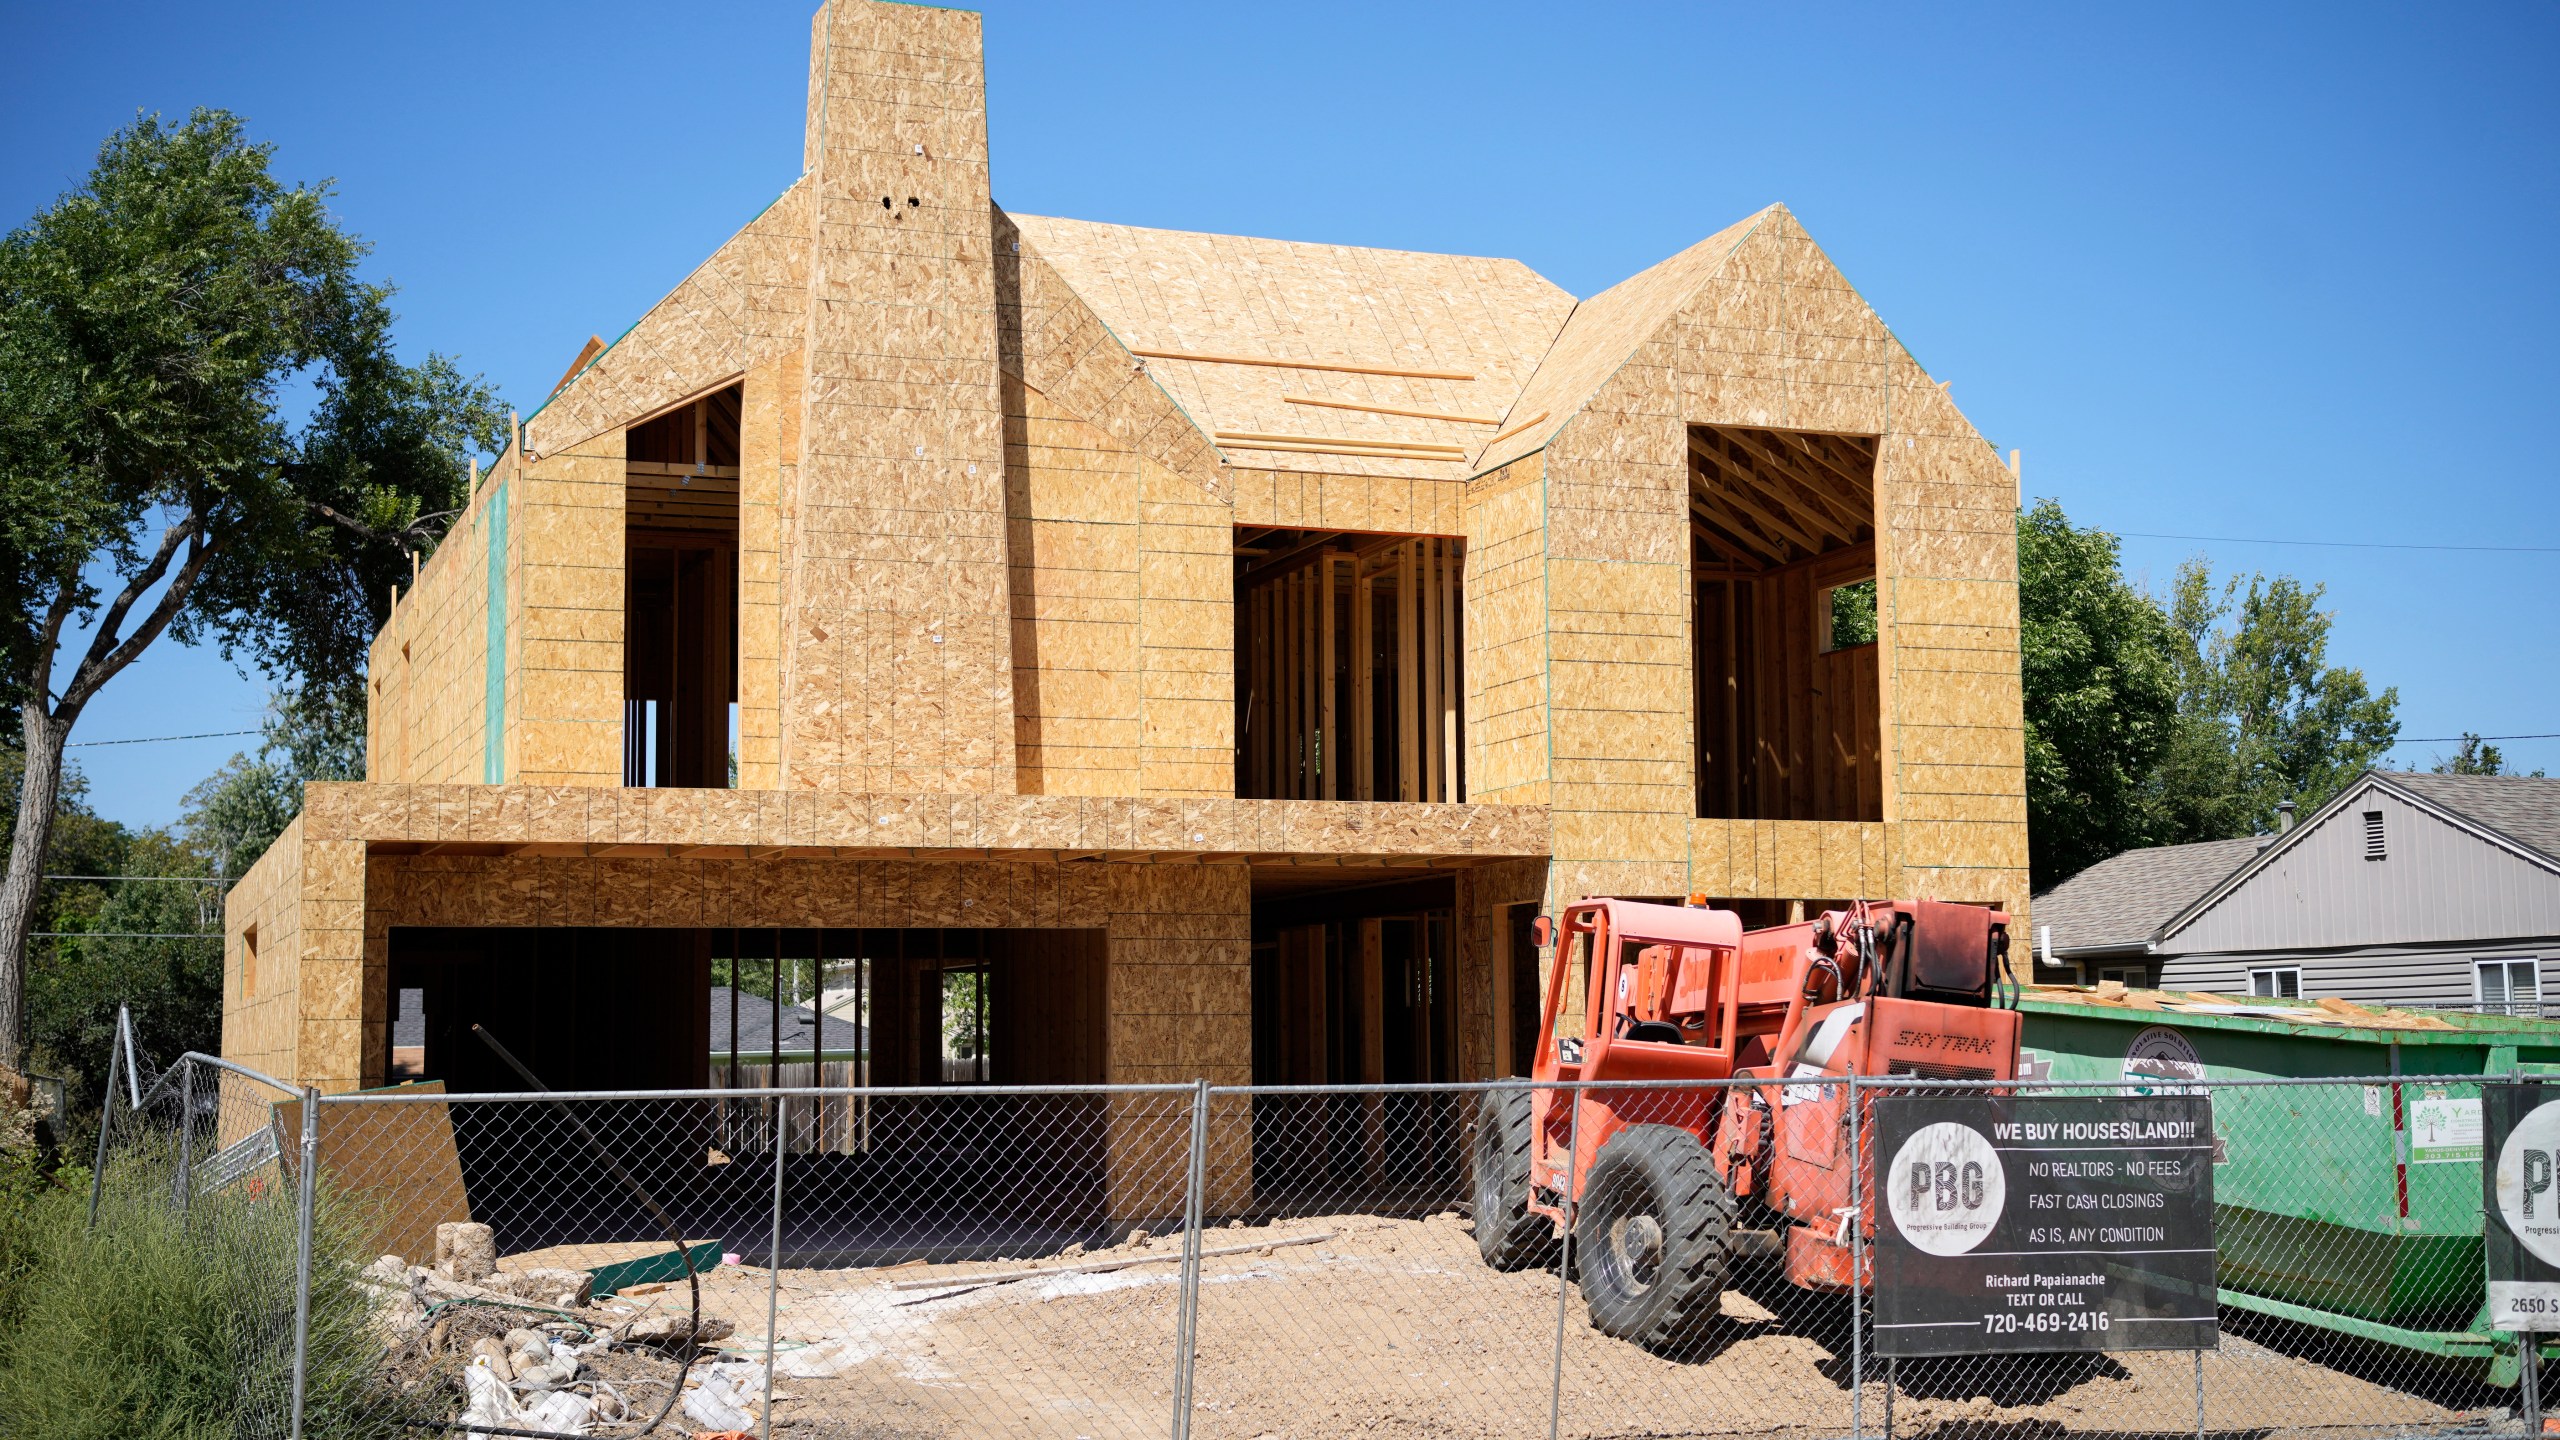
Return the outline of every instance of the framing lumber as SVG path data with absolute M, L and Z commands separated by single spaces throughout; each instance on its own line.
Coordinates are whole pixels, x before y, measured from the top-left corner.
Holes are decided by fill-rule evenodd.
M 1444 452 L 1454 456 L 1463 456 L 1465 447 L 1447 443 L 1396 439 L 1378 439 L 1271 432 L 1221 431 L 1214 432 L 1214 438 L 1223 441 L 1267 441 L 1374 449 L 1410 450 Z
M 599 336 L 591 336 L 555 384 L 550 393 L 555 395 L 569 384 L 605 347 Z
M 1546 420 L 1551 412 L 1541 411 L 1527 419 L 1502 430 L 1486 442 L 1488 446 L 1509 438 Z
M 1861 516 L 1855 507 L 1845 505 L 1828 493 L 1832 482 L 1800 460 L 1766 444 L 1749 432 L 1715 426 L 1712 433 L 1767 464 L 1778 473 L 1773 479 L 1792 482 L 1806 503 L 1825 511 L 1830 518 L 1840 521 L 1848 532 L 1840 538 L 1848 540 L 1863 538 L 1856 532 L 1872 528 L 1872 491 L 1853 485 L 1853 498 L 1864 498 L 1867 514 Z M 1778 488 L 1769 477 L 1760 477 L 1763 488 L 1774 491 Z M 1782 494 L 1773 494 L 1771 498 L 1787 498 Z
M 1502 421 L 1497 417 L 1380 405 L 1284 393 L 1283 402 L 1298 405 L 1470 424 L 1498 426 Z
M 1290 359 L 1278 357 L 1219 354 L 1143 349 L 1131 349 L 1130 354 L 1142 358 L 1279 368 L 1301 369 L 1354 374 L 1470 382 L 1478 378 L 1470 372 L 1361 365 L 1349 363 Z
M 1691 498 L 1692 524 L 1704 524 L 1711 537 L 1723 542 L 1721 548 L 1759 555 L 1774 567 L 1789 563 L 1781 543 L 1762 536 L 1752 526 L 1736 524 L 1736 516 L 1728 512 L 1720 511 L 1709 504 L 1710 498 L 1693 491 Z
M 1748 472 L 1719 456 L 1720 462 L 1738 482 L 1731 485 L 1706 488 L 1705 493 L 1730 509 L 1750 518 L 1756 525 L 1800 547 L 1808 554 L 1820 553 L 1829 547 L 1811 531 L 1801 527 L 1792 519 L 1779 513 L 1745 478 Z M 1774 558 L 1783 560 L 1791 557 L 1782 555 Z
M 1273 442 L 1246 442 L 1224 441 L 1218 443 L 1221 449 L 1234 450 L 1323 454 L 1393 459 L 1431 460 L 1448 463 L 1464 461 L 1464 453 L 1450 453 L 1433 450 L 1365 448 Z

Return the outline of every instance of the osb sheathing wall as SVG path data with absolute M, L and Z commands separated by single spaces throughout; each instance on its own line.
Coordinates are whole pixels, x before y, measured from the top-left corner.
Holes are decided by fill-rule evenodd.
M 624 673 L 625 481 L 623 431 L 610 429 L 569 450 L 530 462 L 511 481 L 509 532 L 516 565 L 510 583 L 507 778 L 533 784 L 607 786 L 621 784 Z
M 1785 210 L 1775 207 L 1585 305 L 1559 339 L 1559 372 L 1607 370 L 1607 381 L 1548 441 L 1545 452 L 1546 636 L 1551 701 L 1549 782 L 1556 846 L 1552 902 L 1588 893 L 1816 898 L 1889 893 L 2025 904 L 2021 720 L 2017 679 L 2013 477 Z M 1694 820 L 1685 427 L 1707 422 L 1879 436 L 1880 689 L 1886 713 L 1884 825 Z M 1521 403 L 1531 407 L 1548 380 L 1543 371 Z
M 801 387 L 805 366 L 799 350 L 748 370 L 742 385 L 739 527 L 738 660 L 738 787 L 768 790 L 779 786 L 781 743 L 780 676 L 789 553 L 787 499 L 797 497 Z
M 436 783 L 479 781 L 484 772 L 489 516 L 486 502 L 496 480 L 489 476 L 410 585 L 394 599 L 391 614 L 368 651 L 367 778 Z
M 1468 550 L 1464 572 L 1469 801 L 1543 805 L 1548 799 L 1547 581 L 1544 540 L 1543 454 L 1531 454 L 1477 480 L 1467 490 L 1464 521 Z
M 1016 784 L 995 282 L 979 16 L 921 7 L 843 4 L 822 11 L 816 148 L 809 178 L 813 217 L 801 440 L 781 685 L 781 771 L 785 787 L 891 791 L 1011 792 Z
M 269 846 L 258 863 L 227 892 L 224 927 L 223 1050 L 226 1057 L 274 1076 L 291 1077 L 296 1074 L 297 1033 L 302 1013 L 300 962 L 302 820 L 298 817 Z

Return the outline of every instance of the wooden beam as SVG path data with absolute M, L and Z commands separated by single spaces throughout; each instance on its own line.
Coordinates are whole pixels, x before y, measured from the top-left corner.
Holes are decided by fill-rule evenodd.
M 1849 487 L 1853 496 L 1866 497 L 1871 507 L 1873 457 L 1843 458 L 1821 442 L 1834 437 L 1817 436 L 1802 432 L 1764 431 L 1829 472 L 1830 476 Z
M 1436 420 L 1458 423 L 1498 426 L 1501 422 L 1498 417 L 1379 405 L 1284 393 L 1283 398 L 1285 403 L 1377 414 Z
M 606 348 L 600 338 L 592 335 L 555 384 L 550 393 L 555 395 L 564 388 L 598 355 Z
M 1730 509 L 1750 518 L 1755 524 L 1799 546 L 1809 553 L 1818 553 L 1827 547 L 1824 543 L 1767 504 L 1746 483 L 1717 488 L 1704 486 L 1705 493 L 1721 501 Z M 1707 448 L 1693 446 L 1694 453 L 1712 459 L 1725 471 L 1740 480 L 1748 481 L 1747 469 Z
M 1416 651 L 1416 597 L 1414 542 L 1397 547 L 1397 572 L 1398 674 L 1395 701 L 1399 755 L 1399 798 L 1409 802 L 1421 799 L 1420 788 L 1418 733 L 1418 671 Z
M 1454 381 L 1472 381 L 1477 377 L 1468 372 L 1379 366 L 1274 357 L 1188 352 L 1148 349 L 1133 349 L 1129 352 L 1136 357 L 1205 363 L 1314 370 L 1329 372 Z
M 1546 420 L 1550 412 L 1542 410 L 1529 418 L 1507 428 L 1498 433 L 1487 442 L 1488 446 L 1509 438 Z
M 1219 431 L 1214 432 L 1214 438 L 1221 441 L 1267 441 L 1374 449 L 1434 451 L 1463 456 L 1466 447 L 1436 442 L 1397 440 L 1375 440 L 1359 438 L 1273 432 Z
M 1800 502 L 1825 510 L 1829 517 L 1840 521 L 1849 531 L 1842 538 L 1855 540 L 1858 528 L 1873 528 L 1871 498 L 1862 515 L 1857 508 L 1842 503 L 1826 493 L 1830 480 L 1809 464 L 1763 442 L 1749 432 L 1716 427 L 1716 433 L 1752 456 L 1765 462 L 1778 472 L 1778 478 L 1790 481 L 1802 492 Z M 1759 477 L 1761 485 L 1768 486 L 1769 477 Z
M 1759 535 L 1756 529 L 1746 524 L 1737 526 L 1735 514 L 1710 507 L 1706 498 L 1693 491 L 1691 498 L 1692 523 L 1704 521 L 1711 534 L 1728 543 L 1727 547 L 1760 556 L 1772 564 L 1784 565 L 1789 558 L 1780 543 Z
M 1318 611 L 1319 641 L 1316 652 L 1320 691 L 1316 755 L 1320 765 L 1321 797 L 1328 800 L 1339 799 L 1339 738 L 1336 672 L 1336 635 L 1338 615 L 1336 600 L 1337 554 L 1328 551 L 1310 573 L 1320 587 Z
M 1437 572 L 1437 540 L 1423 540 L 1416 543 L 1420 597 L 1417 628 L 1421 664 L 1420 697 L 1417 719 L 1423 756 L 1420 799 L 1428 804 L 1443 800 L 1445 779 L 1438 733 L 1442 689 L 1441 598 Z
M 1218 441 L 1218 448 L 1228 450 L 1258 451 L 1363 456 L 1371 458 L 1425 460 L 1443 463 L 1461 463 L 1464 455 L 1429 450 L 1344 447 L 1261 441 L 1250 442 Z

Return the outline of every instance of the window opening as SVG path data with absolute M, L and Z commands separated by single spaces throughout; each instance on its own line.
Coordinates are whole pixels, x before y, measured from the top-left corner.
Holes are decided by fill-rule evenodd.
M 733 783 L 735 743 L 732 713 L 737 695 L 737 577 L 741 386 L 730 386 L 626 432 L 624 785 L 724 789 Z
M 1817 607 L 1818 618 L 1822 627 L 1819 649 L 1826 653 L 1874 643 L 1877 638 L 1877 581 L 1871 576 L 1866 579 L 1832 587 L 1824 592 Z
M 1464 800 L 1463 540 L 1447 537 L 1240 527 L 1236 532 L 1237 794 L 1242 798 L 1369 800 L 1453 803 Z
M 1871 821 L 1883 818 L 1874 500 L 1875 440 L 1865 437 L 1700 425 L 1689 430 L 1696 813 L 1706 818 Z
M 2301 969 L 2297 966 L 2252 968 L 2248 971 L 2251 997 L 2256 998 L 2295 999 L 2301 998 Z

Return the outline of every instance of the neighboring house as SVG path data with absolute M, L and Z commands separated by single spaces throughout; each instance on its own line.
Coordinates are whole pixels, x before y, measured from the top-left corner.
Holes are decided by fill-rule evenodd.
M 785 1064 L 858 1060 L 867 1050 L 863 1026 L 836 1014 L 822 1016 L 807 1003 L 777 1006 L 772 998 L 724 986 L 712 986 L 709 993 L 709 1051 L 714 1069 L 729 1065 L 771 1065 L 777 1058 Z
M 2158 970 L 2149 945 L 2162 926 L 2265 846 L 2274 837 L 2257 836 L 2127 851 L 2091 866 L 2033 899 L 2035 981 L 2051 984 L 2093 984 L 2112 981 L 2138 987 L 2151 984 Z
M 2282 998 L 2336 997 L 2360 1003 L 2540 1014 L 2560 963 L 2560 779 L 2375 772 L 2364 774 L 2297 827 L 2248 859 L 2164 921 L 2150 946 L 2163 988 Z
M 1854 897 L 1925 895 L 2023 910 L 2028 903 L 2013 473 L 1787 209 L 1770 205 L 1602 293 L 1579 300 L 1516 261 L 1170 231 L 1012 213 L 992 197 L 980 17 L 951 9 L 832 0 L 817 22 L 803 174 L 610 346 L 591 346 L 479 482 L 371 647 L 365 781 L 309 786 L 303 813 L 229 896 L 224 1055 L 332 1091 L 380 1083 L 393 1059 L 392 995 L 421 992 L 424 1072 L 462 1091 L 515 1088 L 475 1024 L 558 1089 L 702 1085 L 705 994 L 719 961 L 780 965 L 791 986 L 862 963 L 875 1082 L 942 1085 L 955 1077 L 944 1007 L 970 996 L 991 1082 L 1433 1082 L 1521 1073 L 1536 1033 L 1540 976 L 1531 918 L 1584 895 L 1709 896 L 1760 921 Z M 598 179 L 575 137 L 525 159 L 509 205 L 575 217 Z

